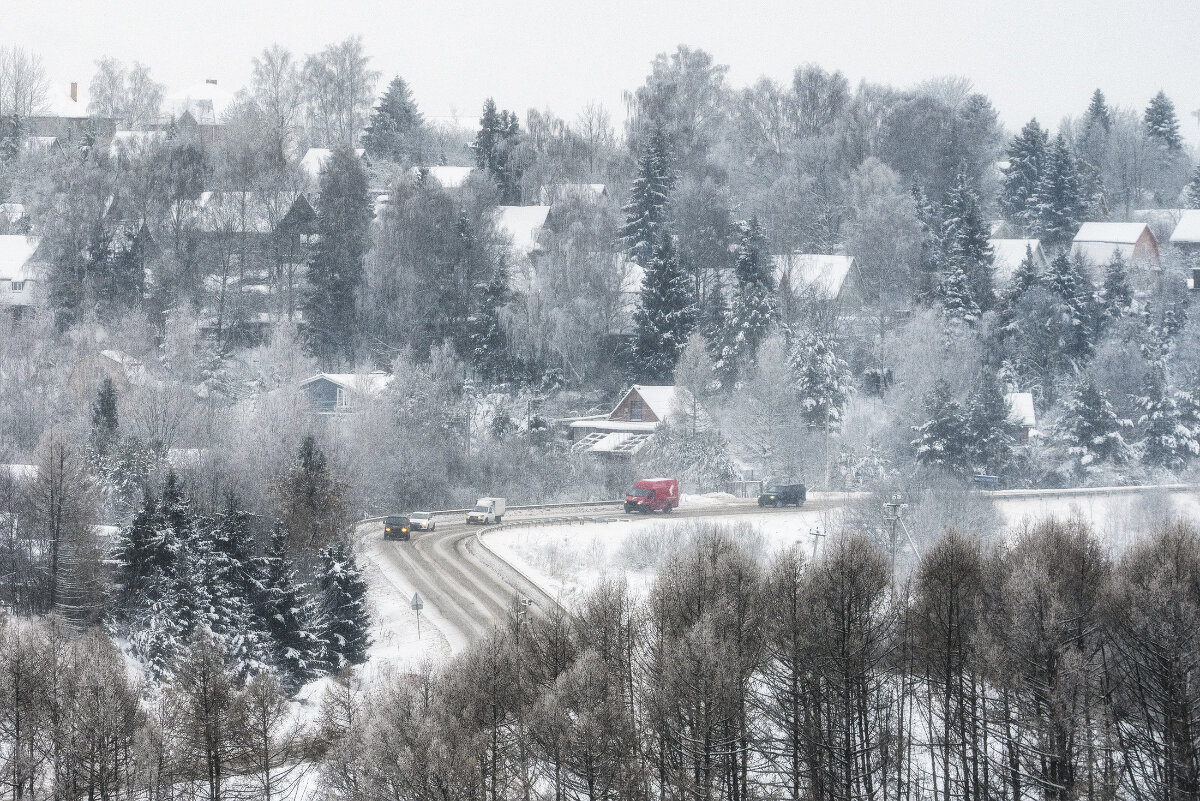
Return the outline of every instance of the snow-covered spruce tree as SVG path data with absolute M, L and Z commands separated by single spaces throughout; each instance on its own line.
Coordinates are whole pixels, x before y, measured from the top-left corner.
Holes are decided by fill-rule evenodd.
M 1119 251 L 1114 251 L 1113 257 L 1106 267 L 1105 278 L 1097 299 L 1100 307 L 1099 313 L 1105 322 L 1110 322 L 1118 319 L 1130 311 L 1133 296 L 1126 265 Z
M 672 236 L 665 231 L 645 269 L 639 306 L 634 315 L 635 333 L 634 349 L 635 367 L 645 382 L 661 383 L 672 374 L 681 351 L 695 326 L 696 312 L 691 279 L 679 264 Z
M 1151 365 L 1136 399 L 1140 414 L 1137 424 L 1141 436 L 1140 447 L 1142 461 L 1148 465 L 1174 471 L 1181 469 L 1187 461 L 1200 453 L 1200 445 L 1197 441 L 1195 432 L 1186 424 L 1174 394 L 1169 388 L 1164 364 L 1159 362 Z
M 157 547 L 164 522 L 155 495 L 147 490 L 142 507 L 135 515 L 130 526 L 121 530 L 115 547 L 116 581 L 120 588 L 118 617 L 122 617 L 140 604 L 151 580 L 161 569 Z
M 735 249 L 737 286 L 727 315 L 725 328 L 722 335 L 723 345 L 716 369 L 723 386 L 732 386 L 741 372 L 756 360 L 758 349 L 777 315 L 771 264 L 765 253 L 765 241 L 757 219 L 735 222 Z
M 1187 208 L 1192 209 L 1200 209 L 1200 164 L 1197 164 L 1188 183 L 1185 187 L 1184 192 L 1184 197 Z
M 1161 89 L 1151 100 L 1144 114 L 1143 120 L 1147 133 L 1151 140 L 1163 148 L 1172 151 L 1179 151 L 1182 146 L 1182 138 L 1180 132 L 1180 125 L 1173 102 L 1166 95 Z
M 23 118 L 18 114 L 9 114 L 0 119 L 0 162 L 8 163 L 16 160 L 24 150 L 25 132 L 26 128 Z
M 1012 411 L 994 372 L 985 367 L 981 373 L 979 381 L 968 396 L 964 416 L 967 453 L 972 467 L 993 475 L 999 475 L 1005 472 L 1012 460 L 1015 430 L 1012 418 Z
M 1131 428 L 1131 421 L 1118 418 L 1107 396 L 1096 384 L 1093 378 L 1088 374 L 1068 398 L 1053 431 L 1055 441 L 1063 450 L 1066 457 L 1065 469 L 1080 476 L 1098 471 L 1102 466 L 1126 464 L 1133 458 L 1133 451 L 1121 431 Z
M 723 336 L 726 329 L 729 311 L 721 281 L 719 277 L 711 282 L 699 313 L 698 328 L 705 341 L 707 352 L 715 365 L 721 358 L 723 346 Z
M 620 233 L 622 247 L 630 259 L 644 268 L 648 267 L 665 233 L 668 200 L 675 183 L 670 146 L 666 132 L 657 126 L 647 141 L 645 149 L 639 160 L 637 174 L 632 188 L 630 200 L 624 208 L 625 222 Z
M 370 120 L 363 137 L 363 146 L 371 156 L 397 162 L 408 160 L 420 161 L 419 134 L 424 118 L 418 109 L 410 88 L 400 75 L 393 78 L 371 116 Z
M 489 280 L 472 293 L 471 302 L 473 307 L 467 320 L 466 332 L 467 344 L 466 351 L 473 367 L 481 377 L 491 380 L 504 377 L 508 374 L 509 354 L 506 334 L 501 321 L 501 311 L 511 298 L 507 263 L 502 256 L 497 262 Z
M 288 553 L 288 533 L 280 522 L 274 527 L 266 553 L 257 559 L 254 574 L 256 583 L 253 599 L 254 609 L 270 637 L 271 660 L 285 688 L 291 693 L 318 676 L 325 663 L 324 646 L 320 634 L 322 626 L 318 607 L 304 584 L 298 581 L 296 571 Z
M 336 539 L 345 520 L 346 510 L 345 499 L 346 487 L 331 475 L 324 452 L 318 447 L 313 435 L 306 435 L 301 443 L 297 460 L 279 481 L 275 490 L 280 502 L 281 517 L 293 540 L 293 547 L 312 549 L 319 548 Z
M 369 615 L 366 604 L 367 585 L 358 568 L 351 548 L 343 541 L 321 551 L 317 579 L 321 617 L 320 637 L 326 649 L 326 659 L 331 670 L 337 671 L 347 666 L 361 664 L 367 660 L 367 649 L 370 645 L 369 630 Z
M 1034 118 L 1030 120 L 1010 142 L 1006 151 L 1008 166 L 1003 169 L 1003 181 L 999 202 L 1004 218 L 1024 230 L 1030 230 L 1033 217 L 1031 213 L 1036 204 L 1036 192 L 1045 165 L 1049 142 L 1049 135 Z
M 793 378 L 793 385 L 799 400 L 805 422 L 830 431 L 840 431 L 844 408 L 853 390 L 852 375 L 849 366 L 835 351 L 832 337 L 826 332 L 809 329 L 795 337 L 791 346 L 790 359 Z
M 1094 322 L 1094 299 L 1091 283 L 1079 262 L 1062 253 L 1052 261 L 1043 283 L 1054 299 L 1055 320 L 1050 321 L 1058 335 L 1058 351 L 1063 358 L 1081 364 L 1090 356 L 1093 344 Z
M 117 393 L 111 378 L 106 377 L 102 382 L 92 409 L 91 432 L 91 444 L 96 456 L 104 457 L 116 442 L 119 421 L 118 420 Z
M 210 629 L 222 639 L 230 664 L 241 681 L 270 667 L 270 638 L 254 608 L 253 598 L 257 587 L 253 558 L 253 537 L 250 514 L 238 508 L 234 499 L 230 499 L 227 510 L 209 521 L 206 559 L 208 572 L 205 578 L 212 603 L 208 623 Z
M 1048 151 L 1043 171 L 1035 191 L 1031 219 L 1033 233 L 1051 246 L 1061 246 L 1071 241 L 1078 231 L 1086 213 L 1087 208 L 1077 164 L 1066 137 L 1060 133 Z
M 353 365 L 359 328 L 356 302 L 363 279 L 365 255 L 370 247 L 370 222 L 373 216 L 372 202 L 368 194 L 368 179 L 361 160 L 350 149 L 340 148 L 334 151 L 321 173 L 317 223 L 317 243 L 310 258 L 307 272 L 309 285 L 304 298 L 304 332 L 308 349 L 326 368 L 344 364 Z
M 949 318 L 971 324 L 978 320 L 981 314 L 979 306 L 975 302 L 971 293 L 968 277 L 960 265 L 955 265 L 950 268 L 937 287 L 936 295 L 945 313 Z
M 988 222 L 983 217 L 978 194 L 964 165 L 960 166 L 955 183 L 948 193 L 942 209 L 942 228 L 940 238 L 944 271 L 948 275 L 960 269 L 965 277 L 971 301 L 981 312 L 991 310 L 995 301 L 993 282 L 993 253 L 988 241 L 990 234 Z
M 938 379 L 925 402 L 925 422 L 916 428 L 917 438 L 912 443 L 916 451 L 916 460 L 919 465 L 937 468 L 960 475 L 969 467 L 969 457 L 966 446 L 966 421 L 960 404 L 955 398 L 951 386 L 943 379 Z

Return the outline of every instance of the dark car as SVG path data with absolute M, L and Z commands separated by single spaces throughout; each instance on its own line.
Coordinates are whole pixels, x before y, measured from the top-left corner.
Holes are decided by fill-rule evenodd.
M 383 536 L 385 540 L 392 539 L 409 540 L 411 533 L 411 525 L 408 517 L 404 516 L 389 516 L 384 519 L 384 532 Z
M 802 484 L 777 484 L 768 486 L 758 498 L 758 506 L 763 507 L 768 506 L 781 507 L 789 504 L 799 506 L 806 501 L 806 487 Z

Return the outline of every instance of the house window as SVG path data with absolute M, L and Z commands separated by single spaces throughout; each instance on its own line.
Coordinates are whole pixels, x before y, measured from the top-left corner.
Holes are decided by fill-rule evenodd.
M 630 409 L 630 420 L 634 422 L 641 422 L 643 419 L 643 403 L 640 399 L 631 400 Z
M 11 281 L 11 288 L 13 292 L 19 292 L 24 291 L 25 287 L 25 281 Z
M 344 409 L 349 407 L 348 398 L 344 389 L 338 388 L 336 391 L 336 407 L 339 409 Z

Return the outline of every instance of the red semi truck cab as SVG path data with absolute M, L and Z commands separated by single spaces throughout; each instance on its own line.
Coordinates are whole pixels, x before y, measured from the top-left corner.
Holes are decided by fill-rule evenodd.
M 626 513 L 637 512 L 647 513 L 657 511 L 669 512 L 678 507 L 679 503 L 678 480 L 669 478 L 654 478 L 636 480 L 633 487 L 626 495 L 624 501 L 624 508 Z

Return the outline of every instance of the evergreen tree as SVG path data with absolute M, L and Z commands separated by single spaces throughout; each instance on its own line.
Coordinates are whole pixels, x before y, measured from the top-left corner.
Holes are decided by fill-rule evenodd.
M 295 539 L 293 545 L 302 548 L 313 549 L 321 547 L 336 539 L 345 521 L 346 510 L 345 501 L 346 488 L 331 475 L 324 452 L 318 447 L 313 435 L 306 435 L 301 442 L 297 460 L 275 488 L 280 501 L 282 521 L 287 530 Z
M 1012 419 L 1012 410 L 994 373 L 985 367 L 978 383 L 967 398 L 964 423 L 967 453 L 972 467 L 982 470 L 991 475 L 1000 475 L 1006 470 L 1012 458 L 1015 429 Z
M 1179 407 L 1176 396 L 1168 387 L 1165 369 L 1162 362 L 1151 364 L 1136 401 L 1141 413 L 1138 423 L 1141 434 L 1141 458 L 1146 464 L 1171 470 L 1180 470 L 1187 460 L 1200 453 L 1200 445 L 1197 441 L 1195 433 L 1186 423 Z
M 994 304 L 995 298 L 992 275 L 993 269 L 993 253 L 988 240 L 990 235 L 988 223 L 983 217 L 978 195 L 971 182 L 965 163 L 960 167 L 954 185 L 948 193 L 942 211 L 943 219 L 940 240 L 941 244 L 944 275 L 952 275 L 960 270 L 964 276 L 970 302 L 981 311 L 988 311 Z
M 1035 201 L 1031 216 L 1032 228 L 1036 236 L 1051 245 L 1064 245 L 1072 240 L 1083 221 L 1086 211 L 1086 203 L 1081 185 L 1078 167 L 1065 136 L 1059 133 L 1048 152 L 1044 169 L 1034 193 Z
M 514 205 L 520 203 L 520 185 L 521 171 L 514 154 L 520 139 L 520 125 L 516 114 L 507 110 L 498 111 L 494 99 L 488 98 L 485 102 L 480 121 L 480 128 L 472 145 L 476 158 L 476 164 L 479 170 L 490 175 L 499 187 L 503 204 Z
M 1160 90 L 1151 100 L 1145 112 L 1143 120 L 1148 136 L 1161 147 L 1167 150 L 1174 151 L 1180 150 L 1182 146 L 1182 138 L 1180 132 L 1180 124 L 1178 120 L 1173 102 Z
M 737 287 L 728 313 L 722 338 L 723 346 L 716 368 L 724 386 L 731 386 L 737 375 L 755 360 L 759 346 L 766 336 L 776 314 L 774 287 L 770 261 L 764 255 L 765 245 L 761 229 L 756 219 L 735 223 L 735 246 Z
M 101 457 L 105 456 L 116 441 L 118 425 L 117 393 L 111 378 L 105 377 L 102 382 L 92 409 L 91 434 L 92 444 L 97 456 Z
M 671 165 L 671 156 L 667 134 L 660 128 L 656 128 L 647 141 L 644 152 L 639 160 L 637 176 L 632 187 L 630 202 L 624 207 L 625 223 L 621 230 L 621 245 L 631 260 L 644 267 L 648 266 L 663 237 L 667 218 L 667 205 L 675 180 Z
M 1118 319 L 1130 310 L 1133 298 L 1127 270 L 1124 260 L 1119 251 L 1115 251 L 1113 256 L 1106 268 L 1105 279 L 1099 294 L 1100 314 L 1105 321 L 1112 321 Z
M 1129 462 L 1132 452 L 1121 431 L 1130 427 L 1130 421 L 1118 418 L 1105 392 L 1100 389 L 1091 376 L 1087 376 L 1068 399 L 1054 430 L 1055 437 L 1063 449 L 1068 459 L 1067 467 L 1074 473 L 1080 475 L 1094 472 L 1104 465 L 1120 465 Z
M 834 349 L 832 340 L 827 334 L 814 330 L 808 330 L 795 339 L 792 345 L 790 358 L 794 387 L 799 398 L 805 422 L 832 431 L 840 430 L 844 408 L 853 390 L 851 369 Z
M 413 98 L 411 90 L 403 78 L 397 75 L 393 78 L 372 115 L 363 137 L 363 146 L 370 155 L 396 162 L 407 160 L 420 161 L 421 156 L 419 136 L 424 120 Z
M 967 276 L 961 265 L 953 265 L 937 287 L 937 296 L 946 315 L 952 319 L 959 320 L 970 324 L 979 319 L 981 313 L 972 296 Z
M 953 473 L 962 473 L 967 469 L 969 456 L 966 446 L 966 421 L 960 404 L 954 397 L 952 387 L 943 379 L 938 379 L 926 400 L 926 421 L 916 429 L 918 438 L 911 443 L 916 449 L 916 461 L 921 465 L 938 468 Z
M 1109 109 L 1103 92 L 1097 87 L 1092 96 L 1085 117 L 1085 128 L 1094 126 L 1102 130 L 1107 134 L 1111 128 L 1111 113 Z
M 723 283 L 719 277 L 710 283 L 699 317 L 698 326 L 706 344 L 706 349 L 715 366 L 721 358 L 724 343 L 723 338 L 727 327 L 729 310 L 724 295 Z
M 1058 335 L 1058 350 L 1062 357 L 1080 364 L 1090 356 L 1093 344 L 1094 323 L 1093 296 L 1091 284 L 1080 262 L 1062 253 L 1053 260 L 1043 282 L 1054 298 L 1055 319 L 1049 321 Z
M 673 371 L 678 357 L 695 325 L 696 314 L 691 280 L 679 264 L 672 236 L 664 231 L 645 272 L 639 306 L 634 315 L 635 332 L 634 351 L 638 369 L 646 382 L 661 382 L 669 378 Z
M 1192 209 L 1200 209 L 1200 164 L 1197 164 L 1188 183 L 1185 187 L 1184 192 L 1184 196 L 1187 208 Z
M 288 692 L 294 692 L 308 682 L 317 677 L 324 662 L 324 647 L 320 635 L 321 625 L 319 611 L 313 599 L 307 595 L 305 584 L 297 581 L 295 570 L 288 553 L 288 533 L 281 523 L 273 529 L 267 552 L 258 559 L 255 572 L 256 585 L 253 597 L 254 609 L 270 637 L 272 662 Z
M 370 246 L 370 223 L 373 216 L 372 202 L 368 192 L 367 176 L 361 161 L 349 148 L 339 148 L 334 151 L 320 177 L 319 213 L 317 219 L 317 241 L 308 265 L 308 286 L 304 306 L 304 331 L 310 352 L 326 366 L 354 363 L 355 345 L 359 330 L 356 302 L 364 274 L 365 255 Z
M 121 530 L 115 549 L 116 582 L 120 588 L 120 598 L 126 610 L 136 607 L 146 591 L 148 583 L 155 574 L 161 571 L 155 546 L 164 523 L 156 497 L 147 489 L 142 507 L 135 515 L 130 526 Z
M 11 114 L 6 116 L 0 115 L 0 162 L 8 163 L 16 160 L 24 150 L 24 142 L 26 133 L 24 120 L 17 114 Z
M 367 585 L 359 570 L 353 553 L 346 543 L 340 542 L 318 554 L 321 561 L 318 576 L 318 585 L 320 592 L 320 609 L 322 617 L 321 639 L 325 646 L 328 663 L 331 669 L 336 671 L 350 665 L 362 664 L 367 658 L 367 649 L 370 644 L 369 631 L 369 616 L 366 605 Z
M 489 281 L 472 293 L 472 301 L 475 306 L 467 320 L 466 332 L 469 360 L 477 372 L 485 378 L 492 379 L 504 376 L 508 362 L 507 339 L 501 321 L 501 311 L 510 299 L 509 276 L 506 262 L 501 257 Z
M 1000 207 L 1005 219 L 1029 231 L 1032 227 L 1038 186 L 1046 164 L 1049 146 L 1049 133 L 1040 126 L 1035 118 L 1025 125 L 1018 136 L 1013 138 L 1007 149 L 1008 166 L 1003 169 L 1003 180 L 1000 198 Z

